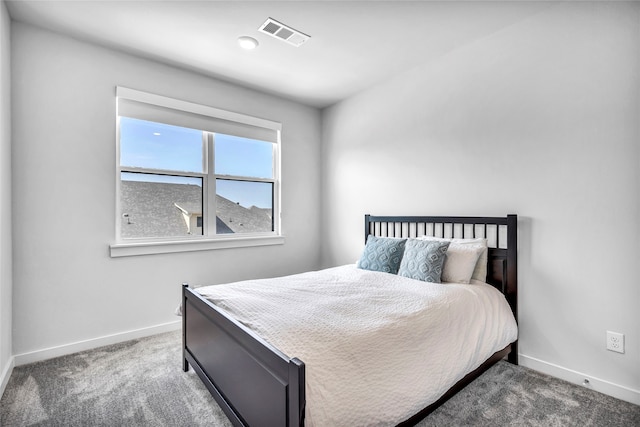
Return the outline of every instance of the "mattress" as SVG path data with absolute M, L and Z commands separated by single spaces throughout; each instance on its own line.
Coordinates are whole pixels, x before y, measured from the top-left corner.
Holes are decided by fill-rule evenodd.
M 503 295 L 492 286 L 479 282 L 468 284 L 434 284 L 384 273 L 362 270 L 349 265 L 278 278 L 244 281 L 230 284 L 201 287 L 195 290 L 290 357 L 297 357 L 306 364 L 306 426 L 383 426 L 394 425 L 408 418 L 435 401 L 460 379 L 475 369 L 490 356 L 517 339 L 517 326 L 510 308 Z

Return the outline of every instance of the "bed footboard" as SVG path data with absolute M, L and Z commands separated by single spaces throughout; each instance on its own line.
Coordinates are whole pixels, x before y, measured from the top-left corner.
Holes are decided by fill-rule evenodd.
M 241 426 L 267 425 L 272 426 L 303 426 L 305 407 L 305 365 L 300 359 L 288 357 L 217 307 L 183 284 L 182 312 L 183 322 L 183 369 L 187 372 L 190 364 L 234 425 Z

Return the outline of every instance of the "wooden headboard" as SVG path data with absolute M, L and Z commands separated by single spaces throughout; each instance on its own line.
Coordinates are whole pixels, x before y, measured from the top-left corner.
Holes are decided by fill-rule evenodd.
M 517 267 L 517 215 L 510 214 L 505 217 L 454 217 L 432 216 L 381 216 L 365 215 L 365 241 L 370 234 L 385 237 L 413 238 L 425 235 L 446 238 L 487 238 L 489 246 L 487 272 L 487 282 L 495 287 L 504 294 L 517 321 L 517 286 L 518 282 Z M 514 347 L 509 359 L 517 363 L 517 347 Z

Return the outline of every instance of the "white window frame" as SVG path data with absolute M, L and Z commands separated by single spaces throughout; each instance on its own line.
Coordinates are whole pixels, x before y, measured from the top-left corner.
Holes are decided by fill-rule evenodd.
M 156 174 L 163 171 L 142 168 L 120 167 L 120 133 L 119 119 L 117 113 L 116 146 L 116 177 L 115 242 L 110 245 L 110 256 L 115 257 L 208 250 L 284 244 L 284 237 L 281 232 L 281 182 L 280 149 L 281 123 L 216 108 L 122 87 L 116 87 L 116 97 L 151 105 L 226 121 L 241 125 L 247 125 L 275 132 L 275 142 L 273 142 L 273 164 L 274 175 L 272 179 L 221 175 L 215 173 L 214 144 L 215 133 L 204 131 L 203 154 L 204 172 L 186 173 L 171 171 L 165 171 L 172 175 L 199 177 L 203 179 L 203 235 L 199 235 L 159 238 L 148 238 L 122 239 L 121 234 L 122 219 L 121 214 L 121 172 L 143 172 Z M 216 179 L 226 179 L 273 183 L 273 231 L 260 233 L 216 234 L 216 209 L 209 202 L 216 199 Z

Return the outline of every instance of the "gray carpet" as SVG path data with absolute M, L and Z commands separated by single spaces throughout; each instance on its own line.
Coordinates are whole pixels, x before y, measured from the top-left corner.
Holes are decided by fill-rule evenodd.
M 221 426 L 231 425 L 192 369 L 187 373 L 182 372 L 180 332 L 167 333 L 61 357 L 15 368 L 0 403 L 0 426 Z
M 180 332 L 172 332 L 15 368 L 0 403 L 0 426 L 230 426 L 229 422 L 194 372 L 183 373 L 181 368 Z M 640 407 L 601 394 L 521 367 L 500 362 L 424 420 L 417 426 L 640 426 Z
M 600 427 L 640 427 L 640 407 L 594 391 L 526 368 L 502 361 L 494 366 L 417 425 L 421 427 L 434 426 L 532 426 L 549 427 L 553 426 Z

